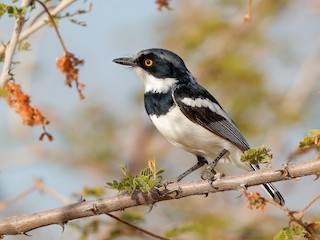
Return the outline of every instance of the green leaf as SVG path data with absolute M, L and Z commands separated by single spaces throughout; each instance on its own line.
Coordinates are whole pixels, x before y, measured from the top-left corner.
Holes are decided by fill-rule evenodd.
M 6 97 L 8 93 L 7 92 L 4 88 L 0 88 L 0 97 Z
M 14 6 L 7 6 L 7 12 L 9 16 L 9 17 L 13 17 L 18 18 L 22 15 L 24 15 L 26 12 L 26 8 L 24 7 L 18 8 L 20 7 Z
M 311 130 L 308 135 L 303 138 L 299 143 L 299 148 L 312 147 L 316 146 L 320 147 L 320 130 L 318 129 L 313 129 L 315 130 Z
M 101 187 L 92 188 L 84 187 L 82 191 L 82 195 L 84 196 L 93 195 L 91 196 L 102 197 L 104 194 L 105 196 L 105 189 Z
M 27 51 L 31 50 L 31 44 L 27 42 L 19 41 L 18 48 L 18 50 L 23 51 Z
M 302 240 L 306 239 L 304 229 L 300 226 L 288 226 L 290 227 L 283 228 L 279 231 L 273 239 L 274 240 Z
M 6 13 L 7 9 L 7 5 L 3 3 L 0 3 L 0 18 Z
M 136 191 L 140 191 L 146 193 L 150 192 L 152 188 L 158 189 L 162 189 L 163 188 L 158 188 L 158 186 L 162 177 L 163 176 L 159 175 L 165 171 L 161 169 L 160 170 L 156 170 L 155 165 L 156 167 L 155 162 L 148 161 L 148 167 L 144 168 L 140 172 L 137 176 L 133 176 L 128 172 L 127 167 L 126 165 L 120 165 L 120 168 L 124 176 L 127 176 L 119 181 L 121 182 L 114 180 L 110 182 L 105 183 L 110 187 L 119 191 L 124 191 L 128 193 L 128 194 L 132 194 Z
M 273 157 L 273 155 L 269 153 L 271 149 L 267 149 L 266 146 L 260 146 L 262 147 L 253 148 L 246 151 L 244 153 L 241 157 L 241 161 L 244 162 L 248 162 L 252 164 L 263 164 L 270 163 Z

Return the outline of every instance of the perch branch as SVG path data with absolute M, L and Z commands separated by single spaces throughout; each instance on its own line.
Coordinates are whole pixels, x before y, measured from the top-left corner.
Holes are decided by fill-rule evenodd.
M 204 195 L 211 193 L 234 190 L 238 190 L 244 185 L 248 187 L 264 183 L 280 181 L 311 175 L 319 176 L 320 172 L 320 160 L 311 160 L 309 161 L 284 167 L 268 168 L 236 176 L 225 177 L 212 183 L 212 185 L 207 181 L 197 181 L 180 183 L 168 185 L 166 192 L 159 192 L 155 190 L 150 193 L 144 193 L 138 192 L 131 195 L 123 193 L 110 198 L 79 202 L 63 207 L 32 214 L 8 217 L 0 219 L 0 236 L 9 235 L 25 234 L 30 231 L 48 225 L 57 224 L 63 227 L 68 221 L 81 218 L 113 212 L 140 205 L 151 205 L 157 202 L 183 198 L 195 195 Z

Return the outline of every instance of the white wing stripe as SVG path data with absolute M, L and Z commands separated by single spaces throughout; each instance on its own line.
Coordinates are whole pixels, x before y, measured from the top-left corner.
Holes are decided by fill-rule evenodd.
M 187 105 L 191 107 L 196 107 L 200 108 L 202 107 L 209 108 L 211 111 L 216 113 L 222 116 L 227 120 L 232 123 L 232 121 L 228 115 L 223 111 L 219 105 L 213 102 L 208 99 L 198 98 L 194 99 L 185 97 L 180 101 Z

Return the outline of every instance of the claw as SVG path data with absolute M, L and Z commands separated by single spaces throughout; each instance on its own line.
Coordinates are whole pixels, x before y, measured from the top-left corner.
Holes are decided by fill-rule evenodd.
M 215 181 L 214 180 L 210 180 L 210 184 L 213 189 L 218 190 L 219 188 L 214 186 L 213 184 Z
M 213 183 L 217 180 L 220 180 L 224 175 L 225 177 L 224 173 L 220 173 L 215 171 L 215 170 L 210 167 L 210 168 L 208 167 L 203 173 L 207 172 L 207 175 L 211 174 L 210 175 L 209 177 L 208 175 L 206 179 L 202 178 L 203 180 L 207 180 L 209 181 L 212 188 L 217 189 L 219 188 L 214 186 L 213 187 Z M 210 171 L 209 173 L 206 171 Z
M 214 175 L 214 179 L 216 180 L 220 180 L 221 179 L 226 175 L 223 173 L 218 172 Z
M 216 180 L 214 176 L 209 179 L 208 180 L 212 188 L 215 188 L 213 189 L 218 190 L 218 187 L 215 187 L 213 184 L 215 181 Z
M 240 195 L 236 197 L 237 199 L 242 197 L 243 196 L 242 192 Z
M 167 191 L 167 187 L 169 184 L 176 183 L 178 182 L 176 178 L 172 179 L 161 181 L 159 185 L 158 184 L 158 188 L 159 188 L 163 187 L 165 191 L 166 189 Z
M 204 180 L 210 180 L 215 177 L 216 172 L 217 173 L 214 168 L 213 168 L 209 165 L 201 174 L 201 179 Z
M 182 190 L 180 186 L 179 185 L 177 189 L 173 189 L 169 190 L 167 189 L 163 191 L 158 191 L 159 195 L 162 197 L 166 196 L 170 194 L 175 193 L 175 195 L 176 196 L 170 197 L 174 199 L 179 198 L 182 192 Z
M 147 213 L 147 214 L 151 212 L 155 204 L 151 204 L 149 207 L 149 209 Z

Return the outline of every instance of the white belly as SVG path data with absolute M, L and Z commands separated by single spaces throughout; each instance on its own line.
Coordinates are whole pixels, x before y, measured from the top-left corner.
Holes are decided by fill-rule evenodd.
M 228 150 L 228 153 L 224 156 L 223 160 L 231 161 L 239 167 L 250 171 L 250 167 L 248 164 L 244 164 L 240 161 L 240 157 L 243 152 L 230 142 L 216 135 L 199 125 L 192 122 L 180 111 L 178 107 L 174 107 L 165 115 L 160 116 L 152 115 L 151 118 L 152 121 L 156 127 L 172 144 L 181 148 L 198 156 L 203 156 L 209 161 L 214 160 L 219 153 L 224 149 Z

